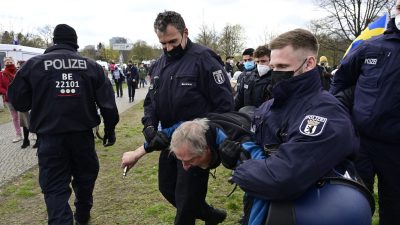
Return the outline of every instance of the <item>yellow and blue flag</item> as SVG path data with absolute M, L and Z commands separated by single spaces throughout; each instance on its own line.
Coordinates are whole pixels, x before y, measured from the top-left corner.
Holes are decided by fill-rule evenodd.
M 386 29 L 388 23 L 390 19 L 390 17 L 388 13 L 386 13 L 386 14 L 380 17 L 368 25 L 368 27 L 354 40 L 345 53 L 343 57 L 343 58 L 352 50 L 357 46 L 366 40 L 367 40 L 373 37 L 383 34 Z

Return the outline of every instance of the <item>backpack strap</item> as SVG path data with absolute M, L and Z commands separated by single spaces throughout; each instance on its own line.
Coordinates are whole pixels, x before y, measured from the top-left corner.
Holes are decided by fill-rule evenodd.
M 212 156 L 211 163 L 210 161 L 209 169 L 213 169 L 217 167 L 221 164 L 221 160 L 219 155 L 218 152 L 218 148 L 216 142 L 216 137 L 217 133 L 216 128 L 217 130 L 218 125 L 210 121 L 208 124 L 209 125 L 209 129 L 207 130 L 205 134 L 207 145 L 209 146 Z
M 296 225 L 295 216 L 295 212 L 293 204 L 291 201 L 271 201 L 270 204 L 266 220 L 265 225 Z

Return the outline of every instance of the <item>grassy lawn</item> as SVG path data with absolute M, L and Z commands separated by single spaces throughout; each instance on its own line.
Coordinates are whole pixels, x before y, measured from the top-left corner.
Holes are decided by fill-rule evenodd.
M 158 152 L 146 155 L 128 174 L 126 178 L 122 178 L 122 170 L 120 166 L 120 160 L 123 152 L 133 150 L 144 141 L 141 133 L 142 127 L 140 121 L 143 111 L 142 104 L 138 104 L 122 114 L 116 130 L 117 136 L 117 144 L 105 149 L 97 139 L 96 143 L 100 164 L 100 171 L 94 194 L 94 204 L 90 224 L 139 224 L 173 224 L 175 210 L 162 196 L 158 190 L 157 184 Z M 47 224 L 47 217 L 45 205 L 38 183 L 38 169 L 36 168 L 22 175 L 15 181 L 4 186 L 0 190 L 0 224 L 21 224 L 38 225 Z M 220 167 L 217 171 L 215 180 L 210 176 L 209 185 L 208 202 L 216 207 L 226 208 L 229 215 L 223 224 L 236 224 L 242 211 L 242 200 L 243 192 L 238 188 L 230 198 L 225 197 L 234 187 L 227 182 L 230 172 Z M 373 224 L 378 224 L 377 218 L 375 214 Z M 199 220 L 196 224 L 205 224 Z M 70 201 L 73 206 L 73 196 Z

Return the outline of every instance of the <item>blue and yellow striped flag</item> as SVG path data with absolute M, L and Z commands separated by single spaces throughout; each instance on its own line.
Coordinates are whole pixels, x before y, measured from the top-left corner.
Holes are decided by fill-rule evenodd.
M 387 12 L 386 14 L 380 17 L 368 25 L 368 26 L 352 43 L 348 48 L 343 57 L 343 58 L 352 50 L 357 46 L 366 40 L 367 40 L 375 36 L 377 36 L 383 34 L 386 29 L 388 23 L 390 19 L 389 15 Z

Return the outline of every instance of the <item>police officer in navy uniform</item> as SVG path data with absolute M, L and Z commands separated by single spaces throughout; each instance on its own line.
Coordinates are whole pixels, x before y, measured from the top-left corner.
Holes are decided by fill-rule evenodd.
M 367 189 L 357 182 L 358 177 L 354 174 L 354 169 L 346 168 L 346 177 L 335 176 L 323 178 L 309 188 L 306 192 L 296 199 L 275 200 L 271 201 L 262 197 L 247 196 L 248 204 L 244 206 L 244 215 L 242 224 L 261 225 L 293 225 L 297 224 L 316 225 L 360 225 L 371 224 L 372 211 L 371 204 L 374 200 Z M 194 166 L 205 168 L 215 168 L 221 164 L 228 169 L 234 169 L 243 162 L 251 158 L 263 163 L 268 157 L 262 147 L 251 140 L 250 123 L 250 118 L 238 112 L 215 114 L 211 113 L 205 118 L 188 121 L 180 124 L 176 129 L 172 128 L 162 131 L 167 136 L 172 135 L 170 147 L 171 152 L 182 162 L 183 166 L 187 170 Z
M 243 63 L 242 65 L 243 69 L 242 73 L 238 76 L 237 81 L 237 90 L 243 89 L 242 85 L 243 86 L 244 85 L 243 80 L 247 77 L 251 75 L 255 72 L 256 72 L 256 66 L 253 58 L 254 50 L 253 48 L 248 48 L 243 51 L 242 56 Z M 237 104 L 236 101 L 236 95 L 235 98 L 235 105 Z
M 39 181 L 46 203 L 48 215 L 48 224 L 67 225 L 73 224 L 73 216 L 68 201 L 71 194 L 70 184 L 72 178 L 72 187 L 75 193 L 75 218 L 76 224 L 87 224 L 93 203 L 93 190 L 99 170 L 99 163 L 95 148 L 92 128 L 100 124 L 100 119 L 96 109 L 96 104 L 100 109 L 105 128 L 104 145 L 108 146 L 114 144 L 116 140 L 114 130 L 119 118 L 114 95 L 110 81 L 104 74 L 102 67 L 92 60 L 83 57 L 78 54 L 77 35 L 73 28 L 65 24 L 59 24 L 54 28 L 53 46 L 48 48 L 43 55 L 34 57 L 27 61 L 19 71 L 9 89 L 10 100 L 18 111 L 31 111 L 30 126 L 30 131 L 37 134 L 40 141 L 38 152 L 39 168 Z
M 358 150 L 359 141 L 357 137 L 347 110 L 336 98 L 322 88 L 319 73 L 316 67 L 316 59 L 318 52 L 318 43 L 316 38 L 308 31 L 301 29 L 296 29 L 280 35 L 270 43 L 271 55 L 270 67 L 274 68 L 271 74 L 272 90 L 272 98 L 260 106 L 254 114 L 255 142 L 266 150 L 269 155 L 265 160 L 249 159 L 235 169 L 232 180 L 236 183 L 248 194 L 270 201 L 275 200 L 282 201 L 294 199 L 302 194 L 313 185 L 322 177 L 330 172 Z M 343 172 L 337 168 L 338 173 Z
M 249 57 L 248 60 L 245 64 L 245 67 L 249 68 L 248 63 L 252 64 L 255 60 L 255 68 L 248 71 L 243 72 L 241 76 L 238 80 L 240 79 L 238 86 L 238 91 L 235 97 L 235 110 L 238 110 L 245 106 L 253 106 L 257 107 L 270 98 L 270 94 L 268 89 L 271 79 L 271 71 L 269 67 L 270 55 L 270 51 L 267 45 L 262 45 L 257 48 L 252 54 L 251 59 L 254 58 L 251 62 Z
M 344 102 L 351 110 L 354 123 L 360 134 L 361 146 L 360 151 L 356 163 L 359 174 L 372 192 L 376 173 L 378 180 L 379 210 L 379 224 L 383 225 L 392 224 L 400 224 L 400 218 L 398 214 L 400 210 L 400 125 L 400 66 L 399 62 L 400 54 L 400 0 L 397 0 L 394 12 L 394 18 L 391 18 L 383 35 L 367 41 L 348 54 L 342 61 L 334 77 L 331 92 Z
M 146 97 L 144 105 L 144 116 L 142 120 L 144 127 L 144 133 L 147 143 L 134 151 L 124 153 L 122 160 L 122 166 L 132 167 L 140 157 L 153 150 L 160 150 L 158 146 L 154 147 L 153 142 L 160 138 L 156 131 L 160 121 L 161 128 L 168 128 L 180 121 L 186 121 L 203 116 L 209 112 L 225 112 L 233 110 L 234 105 L 229 80 L 223 67 L 223 63 L 219 56 L 211 50 L 203 46 L 193 43 L 188 37 L 188 30 L 180 14 L 172 11 L 166 11 L 158 14 L 154 24 L 155 31 L 163 48 L 164 53 L 155 65 L 152 71 L 152 84 Z M 159 190 L 168 201 L 177 208 L 175 220 L 175 225 L 194 225 L 196 218 L 203 220 L 209 225 L 221 223 L 226 217 L 226 212 L 208 205 L 205 200 L 208 182 L 209 170 L 198 167 L 194 167 L 187 171 L 182 167 L 182 163 L 169 153 L 168 146 L 161 151 L 159 162 Z

